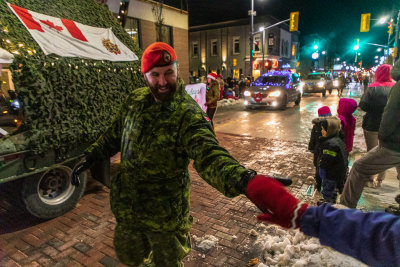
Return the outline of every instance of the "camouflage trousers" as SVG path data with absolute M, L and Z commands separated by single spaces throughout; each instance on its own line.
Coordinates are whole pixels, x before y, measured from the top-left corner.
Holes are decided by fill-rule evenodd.
M 142 267 L 183 267 L 182 259 L 189 254 L 191 247 L 190 234 L 187 232 L 167 232 L 163 233 L 155 232 L 148 232 L 128 227 L 117 223 L 114 235 L 114 245 L 116 253 L 120 261 L 127 266 Z

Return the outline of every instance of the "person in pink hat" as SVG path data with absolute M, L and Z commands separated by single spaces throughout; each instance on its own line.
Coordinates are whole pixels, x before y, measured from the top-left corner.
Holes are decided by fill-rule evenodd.
M 321 131 L 321 122 L 332 116 L 330 108 L 328 106 L 324 106 L 318 109 L 318 117 L 312 120 L 313 128 L 312 128 L 310 140 L 308 145 L 308 149 L 314 156 L 313 161 L 314 165 L 316 168 L 315 177 L 314 177 L 316 184 L 316 189 L 321 192 L 321 179 L 319 176 L 318 162 L 317 161 L 319 157 L 320 147 L 321 146 L 320 137 L 322 136 Z

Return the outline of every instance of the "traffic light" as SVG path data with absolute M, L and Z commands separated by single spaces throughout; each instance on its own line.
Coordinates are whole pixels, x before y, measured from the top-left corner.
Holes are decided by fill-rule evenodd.
M 257 56 L 257 55 L 254 51 L 254 50 L 253 48 L 251 55 L 252 53 L 252 57 L 254 61 L 255 60 Z
M 299 16 L 299 12 L 298 11 L 296 12 L 291 12 L 290 15 L 290 31 L 298 31 Z
M 392 22 L 388 22 L 388 31 L 387 31 L 389 35 L 393 34 L 393 23 Z
M 369 13 L 365 13 L 367 14 L 361 14 L 361 21 L 360 28 L 360 32 L 369 32 L 370 28 L 370 20 L 371 14 Z
M 260 51 L 259 45 L 259 41 L 254 41 L 254 50 L 256 51 Z
M 314 39 L 313 49 L 316 50 L 318 50 L 319 46 L 319 40 L 318 39 Z
M 358 50 L 359 48 L 359 39 L 355 39 L 354 42 L 355 40 L 354 44 L 355 42 L 353 49 L 354 50 Z
M 394 47 L 393 50 L 392 54 L 393 58 L 397 58 L 397 47 Z

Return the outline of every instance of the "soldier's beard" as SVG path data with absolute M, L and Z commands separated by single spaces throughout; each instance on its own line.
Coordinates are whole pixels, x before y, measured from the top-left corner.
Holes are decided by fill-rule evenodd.
M 156 100 L 163 102 L 172 99 L 173 96 L 176 91 L 177 84 L 175 83 L 172 84 L 168 83 L 167 82 L 166 86 L 162 87 L 160 85 L 152 86 L 148 83 L 150 89 L 152 93 Z

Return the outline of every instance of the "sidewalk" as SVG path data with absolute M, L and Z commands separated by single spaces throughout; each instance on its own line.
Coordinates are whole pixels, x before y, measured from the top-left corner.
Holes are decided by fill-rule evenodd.
M 376 210 L 384 211 L 384 209 L 390 205 L 399 206 L 395 201 L 395 197 L 400 193 L 399 181 L 397 178 L 397 173 L 396 168 L 392 168 L 387 170 L 385 174 L 385 178 L 382 183 L 381 187 L 364 187 L 362 195 L 358 203 L 357 208 L 366 211 L 378 211 Z M 365 153 L 356 153 L 352 155 L 352 161 L 356 160 L 362 157 Z

